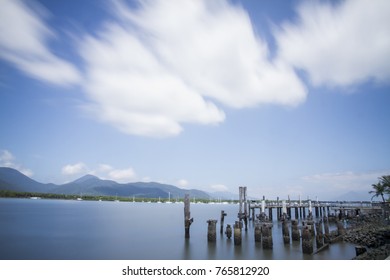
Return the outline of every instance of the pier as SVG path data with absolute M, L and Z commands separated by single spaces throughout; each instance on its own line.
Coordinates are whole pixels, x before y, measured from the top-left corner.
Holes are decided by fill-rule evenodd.
M 266 200 L 264 196 L 262 200 L 247 200 L 247 188 L 241 186 L 239 189 L 239 195 L 237 219 L 232 226 L 228 224 L 225 229 L 224 221 L 227 214 L 225 210 L 221 210 L 219 219 L 220 223 L 219 237 L 228 240 L 233 236 L 234 246 L 241 246 L 248 229 L 252 227 L 255 243 L 261 244 L 262 249 L 268 250 L 272 250 L 274 242 L 283 242 L 285 246 L 289 246 L 294 242 L 299 242 L 302 254 L 315 254 L 328 248 L 333 243 L 342 241 L 347 232 L 345 221 L 350 220 L 357 220 L 361 214 L 366 215 L 369 213 L 375 214 L 384 212 L 382 204 L 365 201 L 323 201 L 307 199 L 303 200 L 299 197 L 297 200 L 285 199 Z M 217 232 L 216 227 L 218 219 L 210 219 L 206 221 L 208 225 L 207 236 L 208 242 L 215 243 L 217 238 Z M 189 207 L 189 197 L 185 196 L 185 220 L 186 238 L 189 238 L 189 227 L 194 219 L 190 218 Z M 282 230 L 281 236 L 274 237 L 272 228 L 279 223 Z M 364 250 L 357 247 L 356 252 L 360 254 Z M 330 222 L 333 229 L 330 232 Z

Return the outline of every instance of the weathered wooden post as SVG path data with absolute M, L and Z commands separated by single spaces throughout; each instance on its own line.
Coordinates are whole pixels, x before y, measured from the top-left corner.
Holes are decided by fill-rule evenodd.
M 184 215 L 185 233 L 185 237 L 186 239 L 190 238 L 190 227 L 193 221 L 193 218 L 190 218 L 190 204 L 189 195 L 187 194 L 185 194 L 184 203 Z
M 301 240 L 300 239 L 300 235 L 298 225 L 298 220 L 292 220 L 292 240 L 297 241 Z
M 294 207 L 295 213 L 295 219 L 298 219 L 298 207 Z
M 272 209 L 273 211 L 272 206 L 269 206 L 269 210 L 268 208 L 269 212 L 269 221 L 273 222 L 271 221 L 273 221 L 273 213 Z
M 312 236 L 315 236 L 315 232 L 314 221 L 312 220 L 307 220 L 306 222 L 306 226 L 307 225 L 310 232 Z
M 246 195 L 247 187 L 239 187 L 239 212 L 238 217 L 240 221 L 243 220 L 245 225 L 245 231 L 247 231 L 247 225 L 248 219 L 247 221 L 248 216 L 247 207 L 247 200 Z
M 324 242 L 322 226 L 322 222 L 320 219 L 320 221 L 315 223 L 316 229 L 316 243 L 317 249 L 322 248 L 320 247 L 324 246 Z
M 345 235 L 346 231 L 342 222 L 341 221 L 337 221 L 337 227 L 338 235 Z
M 282 212 L 281 217 L 282 221 L 286 220 L 287 218 L 287 207 L 286 202 L 284 199 L 282 202 L 282 210 L 281 214 Z
M 270 223 L 264 223 L 261 228 L 262 236 L 262 245 L 263 249 L 272 249 L 273 247 L 272 228 L 272 224 Z
M 221 210 L 221 223 L 220 230 L 220 234 L 223 234 L 224 220 L 224 218 L 227 214 L 223 211 L 225 210 Z
M 230 224 L 228 224 L 226 228 L 226 229 L 225 233 L 228 239 L 230 239 L 232 235 L 232 229 Z
M 324 219 L 324 228 L 325 230 L 324 241 L 327 245 L 328 244 L 331 242 L 330 236 L 330 232 L 329 227 L 328 219 L 326 216 Z
M 313 218 L 312 209 L 312 204 L 310 199 L 308 202 L 309 203 L 308 214 L 308 219 L 312 219 Z
M 313 252 L 313 245 L 312 236 L 308 227 L 309 226 L 305 226 L 302 231 L 302 252 L 305 254 L 312 254 Z
M 284 244 L 289 244 L 290 242 L 290 235 L 289 230 L 288 223 L 287 219 L 285 219 L 282 224 L 282 231 Z
M 267 220 L 267 218 L 265 212 L 265 202 L 264 198 L 261 202 L 261 211 L 259 216 L 259 220 L 263 222 Z
M 241 244 L 241 238 L 242 240 L 241 236 L 242 222 L 240 221 L 236 221 L 234 227 L 234 245 L 236 246 L 240 246 Z
M 258 222 L 256 222 L 254 231 L 255 241 L 256 243 L 261 242 L 261 224 Z
M 208 238 L 208 242 L 215 242 L 216 240 L 216 226 L 217 220 L 209 220 L 207 221 L 208 225 L 208 235 L 207 233 Z

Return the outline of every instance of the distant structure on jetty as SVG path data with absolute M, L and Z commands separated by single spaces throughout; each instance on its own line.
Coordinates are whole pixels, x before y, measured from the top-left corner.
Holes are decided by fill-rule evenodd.
M 227 214 L 224 210 L 221 211 L 220 222 L 220 235 L 222 239 L 225 235 L 229 240 L 233 232 L 235 246 L 241 246 L 242 240 L 242 230 L 248 231 L 248 223 L 253 222 L 254 238 L 256 243 L 261 243 L 263 249 L 273 249 L 274 238 L 272 229 L 275 222 L 282 222 L 282 239 L 284 244 L 288 245 L 292 242 L 301 242 L 302 254 L 314 254 L 325 249 L 333 242 L 341 241 L 346 233 L 345 220 L 350 219 L 358 219 L 362 214 L 375 213 L 383 213 L 384 209 L 380 203 L 376 203 L 365 201 L 351 201 L 347 202 L 333 201 L 313 201 L 309 199 L 303 201 L 299 196 L 298 200 L 280 200 L 278 196 L 276 200 L 265 199 L 265 197 L 261 200 L 247 200 L 247 187 L 240 186 L 237 219 L 233 226 L 227 224 L 224 232 L 224 219 Z M 185 238 L 189 238 L 189 230 L 194 218 L 190 218 L 190 203 L 189 196 L 186 195 L 184 201 L 184 210 Z M 209 219 L 207 235 L 208 242 L 215 243 L 217 233 L 216 228 L 217 220 Z M 335 230 L 330 231 L 330 224 L 332 223 Z M 356 246 L 356 253 L 359 254 L 360 249 Z M 389 213 L 385 213 L 385 216 L 389 217 Z

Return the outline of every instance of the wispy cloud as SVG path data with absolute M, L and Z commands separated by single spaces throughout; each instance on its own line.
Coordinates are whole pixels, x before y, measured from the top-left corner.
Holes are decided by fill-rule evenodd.
M 65 165 L 62 169 L 62 174 L 65 175 L 71 175 L 84 174 L 88 172 L 88 168 L 83 162 L 79 162 L 75 164 L 71 164 Z
M 80 74 L 75 66 L 53 54 L 48 47 L 48 40 L 55 38 L 55 34 L 48 26 L 43 19 L 45 10 L 39 6 L 39 11 L 36 3 L 32 3 L 37 7 L 35 11 L 28 6 L 23 1 L 15 0 L 2 0 L 0 12 L 0 57 L 8 61 L 28 75 L 43 81 L 59 85 L 66 85 L 79 83 L 81 79 Z
M 385 175 L 390 174 L 390 170 L 373 170 L 375 171 L 359 172 L 354 172 L 350 171 L 333 173 L 324 173 L 311 175 L 302 177 L 303 182 L 309 183 L 312 186 L 321 192 L 325 190 L 331 193 L 333 189 L 337 194 L 341 191 L 367 191 L 367 194 L 371 189 L 371 185 L 377 182 L 379 177 Z
M 129 167 L 130 168 L 120 169 L 114 169 L 108 172 L 108 178 L 112 179 L 119 182 L 128 182 L 136 178 L 136 174 L 133 168 Z
M 0 166 L 5 167 L 7 167 L 15 169 L 27 176 L 30 177 L 34 174 L 31 170 L 22 166 L 21 164 L 17 163 L 15 158 L 11 152 L 7 150 L 0 150 Z
M 179 180 L 178 180 L 176 184 L 180 187 L 183 188 L 187 188 L 189 184 L 189 182 L 185 179 L 181 179 Z
M 297 10 L 298 14 L 296 21 L 285 23 L 276 34 L 277 43 L 279 47 L 279 54 L 282 59 L 295 67 L 305 70 L 315 85 L 348 86 L 371 79 L 380 82 L 388 82 L 390 77 L 390 65 L 388 61 L 390 54 L 390 8 L 390 2 L 386 0 L 367 1 L 363 0 L 355 0 L 351 1 L 341 1 L 336 4 L 320 1 L 303 1 Z
M 226 185 L 220 184 L 213 184 L 215 185 L 211 185 L 210 188 L 212 191 L 217 192 L 225 192 L 229 191 L 229 189 Z
M 131 167 L 126 168 L 122 169 L 116 169 L 108 164 L 101 164 L 95 169 L 90 169 L 86 164 L 82 162 L 77 162 L 79 163 L 65 165 L 62 169 L 62 174 L 68 177 L 73 177 L 82 175 L 87 174 L 91 174 L 97 176 L 102 179 L 108 179 L 116 181 L 122 183 L 126 183 L 131 181 L 136 178 L 136 174 L 133 168 Z
M 79 51 L 85 62 L 86 78 L 85 89 L 93 103 L 90 108 L 100 119 L 113 125 L 125 133 L 158 137 L 174 136 L 181 133 L 183 123 L 207 124 L 217 124 L 223 121 L 225 117 L 223 110 L 217 104 L 238 108 L 252 107 L 262 103 L 272 103 L 288 105 L 295 105 L 305 100 L 306 90 L 290 66 L 279 60 L 269 62 L 267 44 L 255 35 L 250 19 L 245 11 L 224 1 L 142 1 L 136 10 L 131 10 L 121 2 L 117 2 L 117 22 L 106 23 L 105 27 L 97 31 L 97 36 L 86 36 Z
M 361 0 L 345 1 L 335 4 L 320 2 L 302 2 L 297 9 L 297 20 L 274 28 L 277 49 L 275 57 L 270 58 L 268 43 L 256 33 L 248 14 L 242 7 L 224 0 L 210 1 L 204 0 L 138 1 L 138 6 L 130 8 L 124 1 L 112 1 L 113 16 L 95 29 L 94 34 L 74 34 L 80 40 L 74 46 L 81 59 L 81 64 L 77 66 L 56 55 L 50 48 L 48 42 L 59 38 L 54 28 L 50 27 L 42 7 L 35 9 L 21 0 L 2 0 L 0 14 L 0 57 L 36 79 L 61 86 L 76 84 L 80 85 L 89 98 L 85 107 L 94 118 L 113 126 L 126 134 L 154 137 L 169 137 L 181 134 L 184 124 L 217 125 L 224 121 L 226 108 L 242 109 L 269 103 L 280 105 L 295 106 L 305 101 L 307 93 L 306 86 L 296 73 L 295 68 L 306 70 L 314 85 L 348 86 L 370 79 L 380 82 L 388 82 L 390 77 L 390 64 L 386 62 L 390 54 L 390 3 L 385 0 L 365 1 Z

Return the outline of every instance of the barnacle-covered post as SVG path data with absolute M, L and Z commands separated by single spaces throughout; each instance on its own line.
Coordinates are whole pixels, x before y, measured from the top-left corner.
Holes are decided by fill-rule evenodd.
M 207 221 L 208 225 L 208 242 L 216 242 L 216 226 L 217 220 L 213 220 L 211 219 Z
M 234 225 L 234 245 L 239 246 L 241 245 L 242 235 L 241 231 L 242 227 L 242 222 L 240 221 L 236 221 Z
M 313 242 L 312 235 L 308 226 L 305 226 L 302 230 L 302 252 L 305 254 L 312 254 L 313 252 Z
M 190 203 L 189 196 L 190 195 L 186 194 L 184 200 L 184 215 L 185 233 L 185 237 L 186 239 L 190 238 L 190 227 L 193 221 L 193 218 L 190 218 Z
M 283 236 L 284 244 L 289 244 L 290 242 L 290 234 L 288 225 L 288 221 L 285 219 L 284 221 L 283 219 L 282 226 L 282 232 Z
M 226 229 L 225 233 L 228 239 L 230 239 L 232 235 L 232 229 L 230 224 L 228 224 L 226 228 Z
M 263 249 L 272 249 L 273 247 L 272 228 L 272 223 L 263 223 L 261 228 L 262 236 L 262 245 Z
M 296 220 L 292 220 L 292 240 L 297 241 L 301 240 L 300 239 L 300 234 L 298 226 L 298 221 Z
M 317 248 L 322 248 L 320 247 L 324 246 L 324 239 L 322 227 L 322 220 L 319 220 L 321 221 L 315 223 L 316 231 L 316 244 Z

